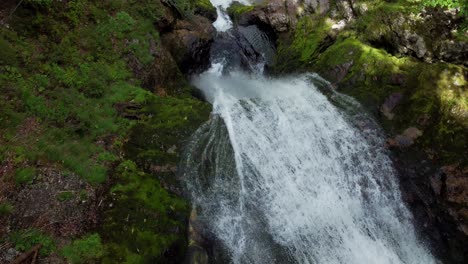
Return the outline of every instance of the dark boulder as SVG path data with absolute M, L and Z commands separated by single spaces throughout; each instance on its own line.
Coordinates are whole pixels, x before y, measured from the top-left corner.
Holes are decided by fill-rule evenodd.
M 173 30 L 162 35 L 162 41 L 164 45 L 169 51 L 183 73 L 191 73 L 201 71 L 208 68 L 210 63 L 209 57 L 211 44 L 216 33 L 215 29 L 207 18 L 200 16 L 195 16 L 190 19 L 184 20 L 178 20 L 175 25 Z

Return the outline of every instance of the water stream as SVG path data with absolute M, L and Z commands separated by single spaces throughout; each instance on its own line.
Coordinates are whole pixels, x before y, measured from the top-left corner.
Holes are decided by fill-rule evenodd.
M 332 91 L 324 80 L 312 74 L 277 79 L 233 69 L 226 72 L 226 61 L 221 60 L 218 55 L 210 70 L 194 78 L 193 82 L 213 105 L 213 117 L 196 132 L 187 148 L 181 167 L 193 205 L 205 227 L 205 234 L 214 238 L 230 263 L 322 263 L 326 264 L 343 263 L 357 264 L 368 263 L 436 263 L 430 252 L 418 238 L 412 223 L 412 216 L 402 201 L 395 171 L 384 147 L 379 128 L 358 104 L 351 98 Z M 215 4 L 221 2 L 223 7 L 228 6 L 228 1 L 211 1 Z M 212 262 L 225 263 L 225 260 Z

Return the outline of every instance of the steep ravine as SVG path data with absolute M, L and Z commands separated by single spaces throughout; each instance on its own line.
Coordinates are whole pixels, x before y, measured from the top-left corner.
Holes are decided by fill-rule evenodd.
M 143 0 L 139 1 L 55 0 L 5 0 L 0 3 L 0 263 L 9 263 L 42 243 L 37 263 L 181 263 L 276 262 L 323 263 L 356 261 L 378 263 L 387 261 L 417 263 L 415 252 L 429 262 L 434 258 L 445 264 L 467 262 L 467 189 L 467 56 L 466 7 L 448 9 L 421 5 L 429 1 L 339 0 L 271 1 L 212 1 L 225 7 L 226 14 L 206 0 Z M 389 206 L 390 218 L 378 224 L 385 212 L 375 206 L 365 207 L 369 196 L 346 187 L 353 181 L 333 182 L 340 175 L 367 175 L 352 186 L 378 187 L 373 197 Z M 198 204 L 211 206 L 213 215 L 236 214 L 239 179 L 246 179 L 243 189 L 253 191 L 242 197 L 246 218 L 227 217 L 223 225 L 217 225 Z M 297 140 L 297 134 L 306 139 L 315 138 L 321 147 L 309 152 L 306 140 Z M 198 194 L 199 201 L 189 197 L 185 183 L 199 179 L 189 190 Z M 322 176 L 313 182 L 301 169 L 306 169 Z M 381 178 L 381 173 L 371 173 L 375 167 L 383 167 L 388 177 Z M 346 196 L 356 209 L 351 211 L 342 198 Z M 353 142 L 347 151 L 339 147 L 342 142 Z M 206 185 L 224 190 L 207 193 Z M 320 155 L 323 159 L 317 164 L 309 160 Z M 327 171 L 325 164 L 333 164 L 336 169 Z M 224 101 L 220 97 L 219 90 L 226 90 Z M 252 239 L 247 242 L 229 233 Z M 190 165 L 177 173 L 177 166 Z M 318 78 L 315 71 L 331 83 Z M 232 135 L 239 139 L 232 144 Z M 311 120 L 321 120 L 320 126 Z M 222 177 L 211 177 L 218 172 Z

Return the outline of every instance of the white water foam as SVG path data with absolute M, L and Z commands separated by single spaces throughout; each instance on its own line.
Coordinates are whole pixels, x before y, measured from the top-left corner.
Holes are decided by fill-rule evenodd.
M 216 21 L 212 24 L 219 32 L 223 32 L 227 31 L 232 28 L 232 22 L 226 12 L 226 9 L 235 1 L 231 0 L 211 0 L 211 3 L 216 7 L 217 13 L 218 16 Z M 238 0 L 236 1 L 247 5 L 250 3 L 246 0 Z
M 382 264 L 399 263 L 435 263 L 433 256 L 417 238 L 413 227 L 411 214 L 402 202 L 394 170 L 377 132 L 372 130 L 362 130 L 353 125 L 352 119 L 332 104 L 310 81 L 310 74 L 293 78 L 271 79 L 234 72 L 227 76 L 221 76 L 222 65 L 215 65 L 211 70 L 194 79 L 193 83 L 205 92 L 214 107 L 214 113 L 224 120 L 234 152 L 236 172 L 238 179 L 222 178 L 223 171 L 205 177 L 212 177 L 213 184 L 208 188 L 189 179 L 194 204 L 204 211 L 210 229 L 226 248 L 233 263 L 290 263 L 351 264 L 374 263 Z M 350 98 L 342 96 L 344 100 L 353 105 L 359 105 Z
M 323 83 L 322 79 L 309 75 L 278 79 L 272 79 L 235 72 L 223 75 L 224 62 L 216 61 L 210 70 L 193 79 L 193 84 L 200 88 L 213 105 L 214 118 L 195 134 L 182 165 L 185 179 L 194 205 L 199 211 L 201 219 L 227 252 L 230 263 L 261 263 L 376 264 L 435 264 L 435 259 L 415 234 L 411 215 L 401 199 L 395 172 L 385 150 L 378 130 L 360 129 L 355 125 L 354 116 L 336 107 L 317 88 L 311 80 Z M 234 1 L 210 0 L 217 7 L 218 18 L 214 25 L 218 31 L 227 31 L 233 26 L 224 10 Z M 363 115 L 358 102 L 343 95 L 334 94 L 335 101 L 349 111 Z

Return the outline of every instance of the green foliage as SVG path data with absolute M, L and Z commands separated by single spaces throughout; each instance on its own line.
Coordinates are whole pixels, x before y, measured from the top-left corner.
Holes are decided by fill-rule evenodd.
M 91 234 L 80 239 L 74 240 L 71 244 L 64 247 L 60 250 L 60 254 L 67 259 L 69 263 L 75 264 L 88 263 L 91 261 L 96 260 L 103 256 L 104 252 L 104 248 L 101 241 L 99 234 Z
M 9 239 L 14 245 L 16 249 L 23 252 L 27 251 L 37 244 L 41 244 L 42 246 L 39 252 L 41 256 L 47 256 L 54 252 L 56 248 L 53 240 L 50 236 L 46 235 L 35 229 L 29 229 L 27 230 L 17 231 L 12 233 L 9 238 Z
M 14 209 L 12 205 L 8 202 L 6 201 L 2 201 L 4 202 L 0 202 L 0 217 L 3 216 L 10 214 L 13 210 Z
M 16 171 L 15 178 L 16 183 L 19 184 L 28 184 L 32 183 L 36 175 L 36 172 L 34 168 L 24 168 Z
M 460 7 L 463 0 L 426 0 L 422 1 L 425 6 L 437 7 L 448 8 L 455 8 Z

